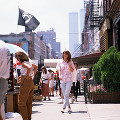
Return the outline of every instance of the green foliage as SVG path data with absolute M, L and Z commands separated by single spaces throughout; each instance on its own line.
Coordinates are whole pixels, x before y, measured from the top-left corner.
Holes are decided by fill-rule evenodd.
M 117 52 L 116 48 L 112 46 L 113 47 L 111 47 L 102 55 L 97 63 L 97 65 L 96 63 L 93 67 L 93 76 L 96 82 L 99 84 L 99 82 L 103 82 L 102 83 L 108 92 L 119 91 L 120 89 L 119 84 L 120 86 L 120 52 Z
M 116 64 L 117 62 L 116 67 L 116 72 L 115 73 L 116 79 L 119 79 L 117 81 L 113 81 L 117 84 L 119 84 L 120 82 L 120 53 L 119 51 L 116 55 Z
M 99 84 L 101 83 L 101 73 L 100 68 L 98 64 L 94 64 L 93 69 L 93 74 L 94 78 L 98 85 Z

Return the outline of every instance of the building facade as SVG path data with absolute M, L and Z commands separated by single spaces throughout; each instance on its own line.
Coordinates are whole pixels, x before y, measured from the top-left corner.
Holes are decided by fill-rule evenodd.
M 99 35 L 101 34 L 100 31 L 100 24 L 103 19 L 103 10 L 100 8 L 103 8 L 103 5 L 101 0 L 89 0 L 88 2 L 87 0 L 85 7 L 86 11 L 85 15 L 84 28 L 82 34 L 82 50 L 83 54 L 82 55 L 90 54 L 93 53 L 100 52 L 101 47 L 100 46 L 100 45 L 103 46 L 101 45 L 105 43 L 102 41 L 100 41 L 100 37 L 103 37 Z M 105 48 L 103 49 L 108 49 L 106 48 Z
M 49 53 L 47 52 L 45 52 L 46 45 L 43 39 L 39 37 L 36 33 L 30 32 L 23 32 L 25 33 L 15 34 L 14 33 L 7 35 L 0 35 L 0 39 L 8 43 L 11 43 L 17 45 L 27 52 L 30 58 L 34 60 L 38 60 L 39 65 L 40 64 L 44 64 L 44 60 L 45 58 L 49 58 Z M 48 46 L 47 47 L 49 50 Z
M 103 10 L 102 8 L 103 14 L 103 18 L 105 18 L 101 21 L 100 32 L 100 43 L 101 51 L 105 51 L 111 46 L 112 46 L 116 47 L 117 51 L 120 51 L 120 0 L 101 0 L 101 2 L 103 5 Z
M 37 32 L 37 34 L 40 38 L 42 35 L 44 40 L 46 44 L 46 45 L 50 47 L 50 58 L 54 59 L 53 58 L 55 59 L 60 58 L 61 58 L 61 51 L 60 46 L 61 48 L 60 43 L 61 42 L 56 42 L 56 33 L 53 28 L 52 30 L 42 31 Z

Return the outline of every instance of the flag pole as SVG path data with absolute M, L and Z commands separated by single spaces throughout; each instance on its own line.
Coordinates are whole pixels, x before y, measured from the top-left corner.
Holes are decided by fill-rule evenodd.
M 17 22 L 16 34 L 16 40 L 17 38 L 18 27 L 18 24 L 19 14 L 18 15 L 17 19 L 18 17 Z M 19 10 L 19 7 L 18 5 L 18 9 Z M 18 13 L 20 12 L 18 11 Z M 17 41 L 16 42 L 17 44 Z

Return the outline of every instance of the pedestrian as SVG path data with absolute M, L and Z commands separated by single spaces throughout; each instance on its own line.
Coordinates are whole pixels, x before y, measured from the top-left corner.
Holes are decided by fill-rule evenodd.
M 19 82 L 21 86 L 20 85 L 19 92 L 19 97 L 18 104 L 21 115 L 23 119 L 24 120 L 31 120 L 32 108 L 32 102 L 33 98 L 34 86 L 33 79 L 37 71 L 37 67 L 38 68 L 35 64 L 31 63 L 29 57 L 23 52 L 16 52 L 15 54 L 15 58 L 22 64 L 21 71 L 20 70 L 21 74 L 19 78 L 21 78 Z
M 57 76 L 57 72 L 55 73 L 54 74 L 55 86 L 56 95 L 57 97 L 58 86 L 58 82 L 57 78 L 58 80 Z
M 49 91 L 49 84 L 50 76 L 48 72 L 47 74 L 47 70 L 45 66 L 42 66 L 41 70 L 42 68 L 42 72 L 40 82 L 42 85 L 42 96 L 44 97 L 43 101 L 44 99 L 45 101 L 47 96 L 49 101 L 50 100 Z
M 70 94 L 71 102 L 72 104 L 75 100 L 74 99 L 74 84 L 76 84 L 76 69 L 74 69 L 72 73 L 72 83 L 73 81 L 72 85 L 70 93 L 72 94 Z
M 53 96 L 54 98 L 54 73 L 50 68 L 48 71 L 50 75 L 49 88 L 49 92 L 50 96 Z
M 8 88 L 8 80 L 7 80 L 10 76 L 10 52 L 6 44 L 6 43 L 1 40 L 0 41 L 0 120 L 4 120 L 5 118 L 5 112 L 3 108 L 1 111 L 2 105 L 4 109 L 4 102 L 5 96 L 7 92 Z
M 82 78 L 81 74 L 78 68 L 78 63 L 74 63 L 76 72 L 75 77 L 76 75 L 75 79 L 76 79 L 73 83 L 73 90 L 74 98 L 72 102 L 76 101 L 77 103 L 77 98 L 80 93 L 81 94 L 80 86 L 80 82 Z M 79 90 L 79 94 L 78 93 Z
M 64 98 L 64 102 L 63 107 L 61 111 L 63 114 L 66 107 L 67 105 L 68 107 L 68 112 L 71 112 L 71 109 L 69 101 L 69 96 L 72 84 L 72 73 L 74 69 L 74 65 L 71 59 L 71 55 L 69 51 L 64 51 L 62 55 L 62 58 L 63 60 L 57 64 L 56 69 L 61 72 L 60 73 L 59 79 L 61 80 L 61 86 Z
M 59 71 L 56 71 L 57 75 L 58 86 L 59 92 L 60 97 L 61 95 L 61 85 L 59 77 Z
M 77 90 L 78 93 L 76 94 L 81 95 L 81 89 L 80 84 L 82 80 L 82 76 L 81 71 L 79 71 L 78 67 L 78 63 L 75 63 L 75 68 L 77 72 L 76 71 L 76 76 L 77 84 L 76 82 Z

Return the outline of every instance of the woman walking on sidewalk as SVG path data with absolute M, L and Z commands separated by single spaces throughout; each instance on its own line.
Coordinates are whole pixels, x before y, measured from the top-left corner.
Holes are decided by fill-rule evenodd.
M 47 68 L 46 70 L 45 66 L 42 67 L 42 72 L 40 82 L 42 85 L 42 96 L 44 97 L 43 101 L 44 99 L 45 101 L 47 96 L 49 101 L 50 100 L 49 91 L 49 81 L 50 77 L 48 72 L 47 74 Z
M 75 69 L 76 70 L 75 77 L 75 81 L 73 81 L 73 90 L 74 98 L 72 102 L 76 101 L 77 103 L 78 91 L 79 89 L 80 91 L 80 82 L 82 78 L 81 73 L 78 69 L 78 63 L 74 63 Z M 81 92 L 80 93 L 81 95 Z
M 61 81 L 61 86 L 64 98 L 64 103 L 63 108 L 61 111 L 63 114 L 66 107 L 67 105 L 68 107 L 68 112 L 72 111 L 71 110 L 70 104 L 69 101 L 69 96 L 72 84 L 72 73 L 74 69 L 75 68 L 73 63 L 71 59 L 71 55 L 69 51 L 64 51 L 62 57 L 63 59 L 61 63 L 60 61 L 57 65 L 56 69 L 59 71 L 60 71 L 60 75 L 59 78 Z
M 15 53 L 15 57 L 22 65 L 21 70 L 21 74 L 19 78 L 20 78 L 19 80 L 20 86 L 21 84 L 19 91 L 19 99 L 18 104 L 21 115 L 23 119 L 24 120 L 31 120 L 32 108 L 32 102 L 33 98 L 34 86 L 33 79 L 37 71 L 37 67 L 38 68 L 35 64 L 33 64 L 29 61 L 29 57 L 23 52 L 17 52 Z

